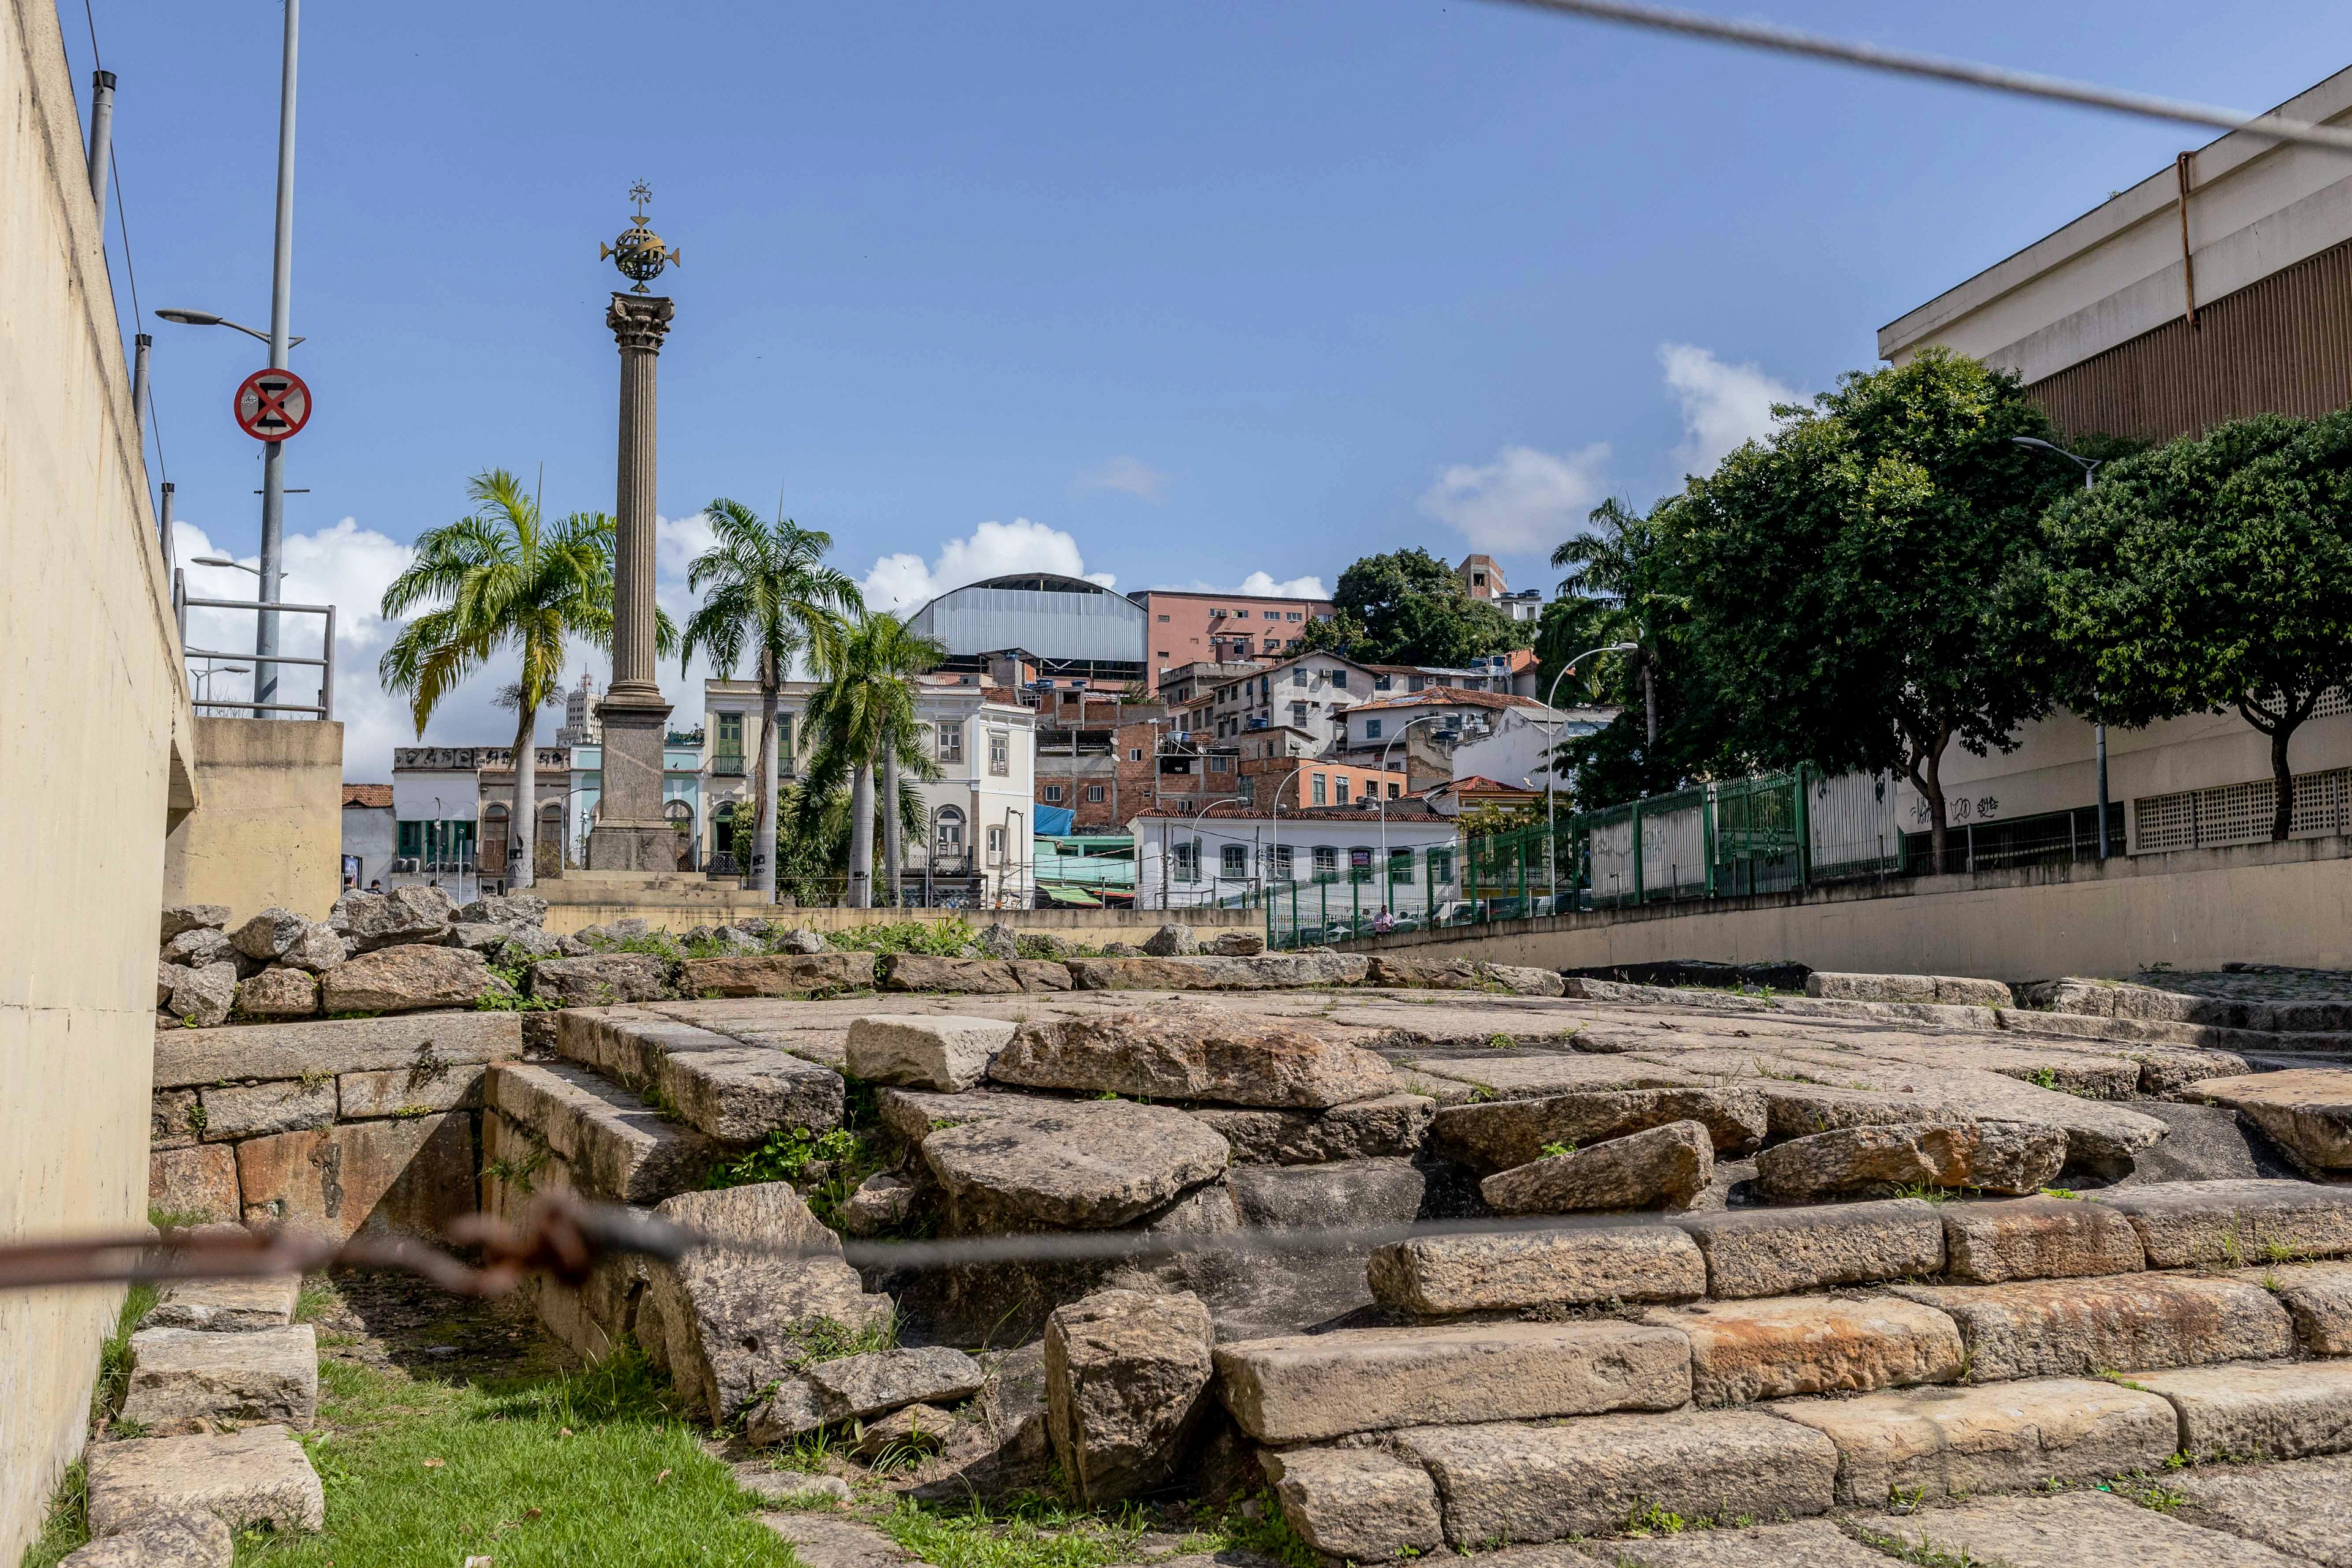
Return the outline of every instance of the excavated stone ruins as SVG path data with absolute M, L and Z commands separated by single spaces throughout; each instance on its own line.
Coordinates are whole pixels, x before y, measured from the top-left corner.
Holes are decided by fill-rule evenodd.
M 584 1357 L 635 1342 L 747 1457 L 829 1433 L 835 1470 L 929 1500 L 985 1500 L 1057 1484 L 1088 1507 L 1178 1491 L 1223 1500 L 1265 1489 L 1314 1552 L 1359 1562 L 1544 1543 L 1547 1564 L 1881 1563 L 1902 1552 L 2010 1563 L 2352 1563 L 2339 1522 L 2351 1514 L 2352 1233 L 2351 1002 L 2254 999 L 2063 981 L 2023 999 L 1980 980 L 1814 974 L 1803 997 L 1650 988 L 1527 971 L 1334 954 L 1192 956 L 1181 952 L 1048 963 L 983 958 L 896 966 L 908 989 L 822 1000 L 749 994 L 563 1010 L 550 1051 L 482 1069 L 481 1206 L 511 1216 L 547 1190 L 646 1207 L 718 1240 L 674 1266 L 608 1259 L 583 1288 L 534 1287 L 541 1321 Z M 195 1300 L 143 1332 L 133 1394 L 160 1432 L 205 1414 L 188 1341 L 247 1324 L 238 1302 Z M 233 1379 L 260 1445 L 309 1419 L 299 1347 L 258 1344 Z M 1034 1237 L 1029 1252 L 949 1248 L 900 1263 L 888 1244 Z M 713 1185 L 714 1174 L 782 1149 L 793 1179 Z M 741 959 L 736 990 L 777 988 L 773 956 Z M 745 1467 L 784 1490 L 840 1486 Z M 1055 1247 L 1074 1234 L 1124 1246 Z

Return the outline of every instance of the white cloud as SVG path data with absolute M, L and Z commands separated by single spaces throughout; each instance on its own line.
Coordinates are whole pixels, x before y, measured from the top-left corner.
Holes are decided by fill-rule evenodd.
M 1165 501 L 1171 477 L 1129 456 L 1120 455 L 1110 458 L 1098 467 L 1076 475 L 1072 483 L 1073 493 L 1108 491 L 1125 493 L 1152 505 Z
M 1679 400 L 1685 437 L 1673 454 L 1685 473 L 1710 473 L 1723 458 L 1748 440 L 1765 438 L 1775 429 L 1772 404 L 1801 402 L 1801 395 L 1752 364 L 1728 365 L 1703 348 L 1686 344 L 1662 343 L 1657 353 L 1668 385 Z
M 1454 528 L 1477 548 L 1509 552 L 1545 551 L 1585 521 L 1587 513 L 1606 494 L 1602 473 L 1611 451 L 1605 444 L 1594 444 L 1562 457 L 1523 447 L 1506 447 L 1492 463 L 1481 466 L 1457 465 L 1447 468 L 1421 498 L 1422 510 Z
M 1117 583 L 1112 574 L 1086 572 L 1078 544 L 1069 533 L 1019 517 L 1012 522 L 983 521 L 968 537 L 943 542 L 940 553 L 928 566 L 919 555 L 901 552 L 877 559 L 862 584 L 868 607 L 907 615 L 949 589 L 1000 575 L 1030 571 L 1081 577 L 1110 589 Z
M 1157 584 L 1154 587 L 1169 591 L 1210 594 L 1230 594 L 1240 596 L 1314 599 L 1328 599 L 1329 591 L 1318 575 L 1308 574 L 1284 581 L 1274 580 L 1267 572 L 1256 571 L 1248 574 L 1237 587 L 1229 587 L 1199 579 L 1181 584 Z

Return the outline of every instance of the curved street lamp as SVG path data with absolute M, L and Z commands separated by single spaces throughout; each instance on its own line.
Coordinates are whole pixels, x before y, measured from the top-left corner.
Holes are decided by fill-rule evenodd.
M 1171 907 L 1170 898 L 1172 888 L 1172 865 L 1165 825 L 1163 818 L 1163 861 L 1162 908 L 1164 911 Z M 1194 816 L 1189 830 L 1196 846 L 1200 824 L 1208 810 L 1219 804 L 1249 803 L 1252 797 L 1245 795 L 1234 795 L 1212 800 L 1203 805 Z
M 1385 829 L 1385 783 L 1386 763 L 1391 751 L 1415 724 L 1431 721 L 1442 716 L 1434 711 L 1406 721 L 1381 751 L 1379 772 L 1382 777 L 1375 785 L 1379 805 L 1381 845 L 1381 868 L 1379 872 L 1382 908 L 1386 909 L 1391 891 L 1389 848 Z M 1408 780 L 1409 784 L 1409 757 L 1408 753 Z
M 1557 914 L 1557 878 L 1558 863 L 1555 820 L 1556 783 L 1558 762 L 1556 753 L 1559 731 L 1565 721 L 1555 718 L 1551 724 L 1552 744 L 1547 754 L 1547 849 L 1549 885 L 1554 903 L 1553 913 Z M 1547 694 L 1545 707 L 1557 714 L 1553 702 L 1559 684 L 1583 659 L 1601 654 L 1638 651 L 1639 644 L 1631 642 L 1618 642 L 1587 650 L 1567 662 L 1556 676 Z

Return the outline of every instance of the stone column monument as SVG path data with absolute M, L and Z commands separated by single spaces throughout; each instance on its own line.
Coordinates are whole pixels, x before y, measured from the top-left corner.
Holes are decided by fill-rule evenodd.
M 602 725 L 601 793 L 587 856 L 590 870 L 666 872 L 677 869 L 677 835 L 662 816 L 663 749 L 670 710 L 656 679 L 655 573 L 656 358 L 674 314 L 671 300 L 649 295 L 646 284 L 677 258 L 646 226 L 643 205 L 651 194 L 641 183 L 632 189 L 639 208 L 635 222 L 614 245 L 601 248 L 635 285 L 631 292 L 614 292 L 606 319 L 620 351 L 614 662 L 607 692 L 596 710 Z

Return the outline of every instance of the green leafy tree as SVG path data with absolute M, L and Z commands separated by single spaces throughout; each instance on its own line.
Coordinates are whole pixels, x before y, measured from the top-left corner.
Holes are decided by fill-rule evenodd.
M 803 815 L 811 816 L 845 776 L 850 785 L 845 902 L 852 908 L 872 908 L 877 772 L 882 773 L 884 800 L 898 799 L 902 808 L 884 818 L 884 847 L 894 899 L 898 882 L 897 833 L 901 828 L 908 793 L 898 785 L 902 770 L 922 777 L 937 777 L 937 766 L 922 744 L 914 678 L 946 657 L 939 643 L 912 632 L 897 616 L 877 612 L 867 614 L 839 640 L 814 649 L 822 685 L 807 704 L 806 721 L 815 742 L 809 775 L 801 792 Z
M 467 486 L 475 511 L 419 536 L 411 563 L 383 592 L 379 613 L 393 620 L 429 604 L 403 627 L 379 662 L 379 678 L 385 690 L 408 697 L 418 737 L 447 693 L 504 649 L 515 653 L 519 674 L 509 689 L 518 718 L 509 879 L 512 887 L 530 887 L 535 879 L 535 721 L 560 687 L 567 637 L 609 650 L 612 646 L 614 523 L 604 513 L 574 513 L 551 524 L 542 521 L 537 499 L 523 492 L 515 475 L 498 468 L 474 477 Z M 676 631 L 665 616 L 657 621 L 657 640 L 675 644 Z
M 2027 576 L 2025 597 L 2058 694 L 2076 712 L 2134 727 L 2192 712 L 2232 710 L 2268 740 L 2276 794 L 2272 838 L 2289 837 L 2294 804 L 2289 744 L 2327 689 L 2352 681 L 2352 409 L 2311 421 L 2270 415 L 2220 425 L 2202 437 L 2181 438 L 2102 469 L 2097 489 L 2071 495 L 2046 517 L 2047 567 Z
M 707 649 L 720 678 L 729 679 L 748 653 L 755 659 L 761 692 L 757 821 L 751 843 L 764 847 L 777 840 L 779 693 L 795 660 L 848 635 L 844 617 L 863 613 L 863 599 L 856 582 L 824 562 L 834 543 L 828 532 L 803 529 L 781 515 L 772 526 L 762 522 L 750 509 L 728 498 L 717 498 L 706 507 L 715 542 L 688 566 L 688 587 L 705 596 L 686 627 L 680 656 L 682 668 L 698 647 Z M 774 856 L 756 851 L 750 861 L 753 888 L 772 895 L 777 887 Z
M 1979 754 L 2014 748 L 2013 728 L 2048 710 L 2048 689 L 2031 676 L 2001 584 L 2039 549 L 2041 512 L 2071 488 L 2062 467 L 2010 438 L 2050 436 L 2048 422 L 2011 374 L 1934 349 L 1901 366 L 1846 375 L 1811 406 L 1783 406 L 1776 433 L 1735 452 L 1654 513 L 1666 580 L 1689 614 L 1692 641 L 1726 699 L 1732 744 L 1767 765 L 1900 771 L 1929 804 L 1935 864 L 1944 866 L 1949 816 L 1939 768 L 1954 742 Z
M 1538 652 L 1545 657 L 1547 688 L 1566 660 L 1592 647 L 1621 642 L 1634 642 L 1637 650 L 1624 658 L 1626 669 L 1641 695 L 1644 742 L 1654 746 L 1659 731 L 1656 651 L 1649 626 L 1662 598 L 1654 527 L 1626 503 L 1612 497 L 1588 514 L 1593 530 L 1568 540 L 1552 552 L 1551 565 L 1565 570 L 1552 610 L 1561 611 L 1549 629 L 1539 622 Z M 1612 672 L 1604 663 L 1592 670 L 1595 684 Z M 1565 646 L 1580 634 L 1590 634 L 1591 640 Z M 1552 630 L 1550 651 L 1547 653 L 1543 632 Z
M 1452 568 L 1420 547 L 1361 558 L 1344 570 L 1333 595 L 1335 616 L 1331 623 L 1309 627 L 1302 637 L 1303 648 L 1327 648 L 1367 662 L 1462 667 L 1474 658 L 1528 646 L 1527 630 L 1496 605 L 1471 598 Z

